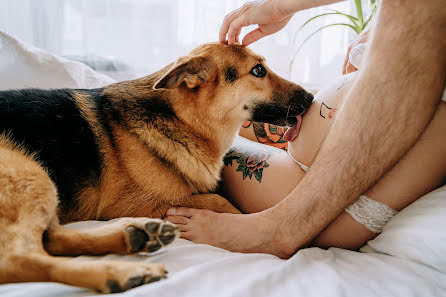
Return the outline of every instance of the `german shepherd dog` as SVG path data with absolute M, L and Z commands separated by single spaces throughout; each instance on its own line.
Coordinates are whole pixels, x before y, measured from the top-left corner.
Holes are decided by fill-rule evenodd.
M 66 256 L 89 254 L 152 252 L 172 242 L 179 235 L 176 226 L 160 219 L 171 205 L 210 209 L 219 212 L 239 213 L 227 200 L 215 194 L 209 194 L 217 185 L 223 165 L 223 156 L 229 150 L 242 123 L 251 120 L 279 125 L 293 125 L 298 114 L 304 113 L 311 103 L 313 96 L 297 85 L 277 76 L 265 64 L 265 59 L 243 46 L 213 43 L 200 46 L 158 72 L 136 80 L 116 83 L 100 89 L 69 89 L 49 90 L 29 89 L 0 91 L 0 283 L 39 281 L 59 282 L 93 289 L 103 292 L 119 292 L 166 277 L 163 265 L 146 263 L 71 261 Z M 115 218 L 122 218 L 104 226 L 86 230 L 75 230 L 62 227 L 59 222 L 95 219 L 108 220 Z

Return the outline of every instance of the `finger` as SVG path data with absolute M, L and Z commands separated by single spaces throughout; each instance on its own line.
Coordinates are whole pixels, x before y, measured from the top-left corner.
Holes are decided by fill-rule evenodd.
M 359 70 L 349 62 L 348 62 L 345 68 L 345 72 L 346 74 Z
M 240 34 L 241 28 L 246 25 L 244 19 L 246 19 L 242 16 L 241 16 L 237 18 L 230 24 L 228 32 L 228 44 L 234 44 L 236 40 L 236 38 L 238 38 L 237 34 Z
M 223 43 L 226 41 L 226 35 L 228 32 L 230 26 L 234 19 L 238 17 L 239 13 L 239 10 L 237 10 L 229 14 L 225 17 L 223 22 L 220 28 L 219 33 L 219 41 Z
M 237 31 L 236 36 L 235 42 L 237 43 L 241 43 L 239 42 L 239 38 L 241 31 L 241 29 Z
M 173 207 L 175 208 L 171 208 L 166 212 L 167 216 L 182 216 L 188 218 L 190 218 L 195 214 L 196 210 L 196 209 L 189 208 L 185 207 Z
M 247 46 L 252 43 L 266 36 L 266 34 L 259 29 L 261 28 L 258 28 L 254 30 L 245 35 L 242 42 L 242 45 Z
M 189 223 L 190 219 L 186 217 L 182 216 L 170 216 L 166 217 L 166 220 L 175 224 L 180 225 L 184 225 Z

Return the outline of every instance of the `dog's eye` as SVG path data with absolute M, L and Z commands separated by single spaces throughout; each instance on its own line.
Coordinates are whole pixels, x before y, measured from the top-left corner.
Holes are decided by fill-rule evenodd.
M 257 77 L 263 77 L 265 76 L 267 72 L 265 68 L 261 64 L 257 64 L 249 73 Z

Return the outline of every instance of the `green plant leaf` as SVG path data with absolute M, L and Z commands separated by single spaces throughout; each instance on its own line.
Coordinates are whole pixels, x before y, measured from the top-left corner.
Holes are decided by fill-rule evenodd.
M 362 28 L 364 24 L 364 22 L 362 9 L 362 5 L 361 0 L 355 0 L 355 4 L 357 12 L 357 13 L 359 24 Z
M 364 29 L 365 29 L 371 20 L 371 19 L 376 12 L 378 7 L 377 1 L 376 1 L 372 4 L 371 8 L 370 13 L 367 19 L 364 24 Z
M 317 15 L 313 17 L 308 20 L 302 25 L 301 26 L 299 29 L 300 30 L 306 26 L 307 24 L 316 19 L 327 15 L 339 15 L 339 13 L 335 12 L 328 12 L 330 13 L 325 13 Z
M 346 14 L 343 13 L 332 9 L 333 12 L 325 13 L 317 15 L 313 17 L 308 20 L 303 24 L 300 27 L 296 32 L 294 35 L 292 44 L 295 44 L 297 37 L 299 33 L 307 24 L 316 19 L 324 16 L 331 15 L 341 15 L 347 17 L 352 22 L 354 26 L 359 26 L 357 22 L 358 20 L 354 17 L 350 15 Z
M 329 9 L 332 11 L 336 12 L 338 14 L 345 16 L 350 19 L 353 23 L 358 24 L 356 23 L 358 20 L 359 19 L 351 15 L 338 11 L 339 10 Z
M 300 50 L 307 41 L 313 36 L 322 30 L 328 27 L 337 26 L 347 26 L 351 28 L 358 34 L 362 31 L 358 28 L 350 24 L 344 23 L 336 23 L 334 24 L 330 24 L 322 27 L 318 29 L 305 38 L 297 49 L 293 55 L 293 56 L 290 63 L 290 70 L 291 70 L 294 63 L 295 58 Z
M 361 0 L 355 0 L 355 4 L 357 15 L 357 17 L 350 15 L 334 9 L 330 9 L 332 12 L 320 14 L 313 17 L 306 21 L 296 32 L 294 36 L 292 45 L 296 44 L 296 41 L 298 34 L 301 30 L 304 27 L 310 22 L 317 18 L 328 15 L 341 15 L 349 19 L 352 24 L 344 23 L 337 23 L 326 25 L 318 29 L 305 38 L 294 53 L 290 62 L 290 72 L 292 68 L 296 57 L 299 52 L 303 46 L 309 39 L 320 31 L 328 27 L 335 26 L 347 26 L 351 28 L 358 34 L 363 31 L 370 22 L 373 16 L 376 14 L 379 7 L 380 0 L 367 0 L 367 9 L 368 13 L 365 19 L 362 9 L 362 4 Z

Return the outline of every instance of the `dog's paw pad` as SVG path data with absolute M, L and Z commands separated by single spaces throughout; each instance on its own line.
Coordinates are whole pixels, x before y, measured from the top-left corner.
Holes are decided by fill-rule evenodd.
M 145 281 L 146 277 L 142 276 L 136 276 L 127 280 L 127 281 L 124 286 L 125 286 L 126 289 L 129 289 L 134 288 L 140 286 L 145 283 Z
M 175 226 L 174 225 L 165 223 L 165 225 L 164 223 L 161 229 L 161 233 L 175 232 L 178 228 Z
M 122 289 L 118 282 L 113 280 L 108 280 L 106 284 L 107 287 L 109 292 L 112 293 L 117 293 L 125 291 Z
M 171 243 L 172 243 L 179 234 L 179 231 L 177 226 L 169 222 L 149 222 L 145 224 L 145 228 L 151 240 L 147 242 L 145 250 L 149 252 L 154 252 Z
M 146 283 L 150 283 L 158 281 L 162 279 L 162 277 L 160 276 L 154 276 L 149 279 L 148 280 Z
M 145 247 L 146 243 L 149 239 L 149 236 L 142 230 L 136 228 L 132 226 L 128 226 L 127 228 L 126 226 L 126 232 L 128 233 L 130 246 L 130 252 L 133 253 L 137 252 L 141 250 Z
M 145 227 L 146 229 L 149 233 L 150 234 L 157 234 L 159 229 L 160 223 L 158 222 L 150 222 L 146 223 Z
M 159 237 L 160 241 L 165 245 L 167 245 L 173 242 L 176 237 L 176 235 L 174 234 L 166 234 L 168 235 L 163 235 Z
M 154 241 L 147 242 L 146 249 L 149 252 L 154 252 L 162 248 L 162 245 L 156 240 L 152 240 Z
M 161 228 L 159 239 L 162 243 L 163 245 L 167 245 L 173 242 L 178 235 L 179 232 L 178 227 L 172 224 L 165 223 Z
M 170 222 L 166 222 L 156 219 L 148 219 L 142 220 L 139 218 L 136 220 L 129 221 L 125 229 L 127 235 L 128 247 L 128 252 L 135 253 L 140 251 L 153 252 L 157 251 L 163 247 L 168 245 L 174 241 L 178 237 L 179 233 L 178 227 Z
M 165 278 L 166 270 L 164 273 L 160 274 L 155 273 L 151 273 L 133 276 L 122 282 L 120 286 L 120 281 L 112 280 L 107 280 L 105 290 L 99 290 L 105 293 L 118 293 L 123 292 L 142 285 L 155 282 Z

